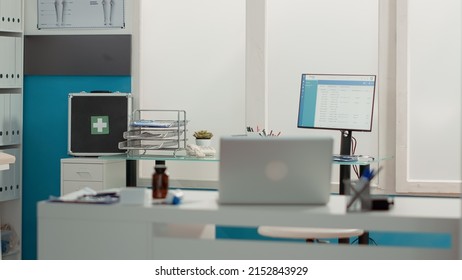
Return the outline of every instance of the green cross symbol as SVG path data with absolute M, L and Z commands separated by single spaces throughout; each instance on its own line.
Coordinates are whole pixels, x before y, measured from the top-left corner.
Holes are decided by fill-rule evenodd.
M 103 134 L 109 134 L 109 117 L 107 116 L 91 116 L 91 133 L 92 135 Z

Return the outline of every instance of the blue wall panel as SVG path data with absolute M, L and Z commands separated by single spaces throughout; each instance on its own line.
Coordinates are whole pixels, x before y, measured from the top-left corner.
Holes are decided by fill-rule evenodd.
M 72 92 L 99 90 L 105 90 L 125 92 L 131 92 L 131 76 L 25 76 L 24 83 L 24 100 L 23 169 L 23 200 L 22 211 L 23 215 L 22 230 L 22 259 L 37 259 L 37 216 L 36 205 L 38 201 L 49 199 L 50 195 L 57 196 L 60 192 L 60 159 L 68 157 L 67 152 L 68 114 L 68 94 Z

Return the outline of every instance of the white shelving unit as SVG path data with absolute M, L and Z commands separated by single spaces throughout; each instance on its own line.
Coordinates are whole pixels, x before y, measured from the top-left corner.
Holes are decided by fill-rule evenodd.
M 24 14 L 24 4 L 23 0 L 0 0 L 0 151 L 9 154 L 14 155 L 16 159 L 15 163 L 10 165 L 9 169 L 0 171 L 0 225 L 9 224 L 20 239 L 21 233 L 22 184 L 21 180 L 22 168 L 22 154 L 23 78 L 23 46 L 24 38 L 23 34 L 24 26 L 23 22 Z M 0 259 L 21 259 L 21 239 L 19 245 L 12 250 L 5 252 Z M 12 236 L 9 234 L 3 234 L 3 239 L 7 236 Z

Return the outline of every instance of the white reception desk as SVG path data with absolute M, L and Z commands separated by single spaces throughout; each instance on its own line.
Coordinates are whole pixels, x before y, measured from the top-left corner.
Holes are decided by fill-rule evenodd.
M 108 205 L 95 205 L 66 203 L 38 202 L 38 259 L 45 259 L 455 259 L 460 258 L 459 245 L 460 240 L 459 225 L 461 216 L 460 199 L 438 198 L 397 197 L 393 208 L 389 211 L 381 211 L 357 213 L 346 213 L 346 197 L 333 195 L 327 206 L 228 206 L 218 205 L 216 201 L 218 193 L 214 191 L 185 191 L 184 202 L 179 205 L 153 205 L 149 204 L 133 206 L 116 204 Z M 349 228 L 360 228 L 371 231 L 446 233 L 451 235 L 451 249 L 430 248 L 392 247 L 365 245 L 311 244 L 262 240 L 215 239 L 214 225 L 254 227 L 259 225 Z

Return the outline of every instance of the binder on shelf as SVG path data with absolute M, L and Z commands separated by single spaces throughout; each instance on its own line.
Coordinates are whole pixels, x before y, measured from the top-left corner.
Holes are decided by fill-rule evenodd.
M 0 94 L 0 146 L 5 145 L 6 145 L 5 131 L 5 126 L 7 122 L 5 120 L 5 109 L 4 109 L 6 105 L 5 104 L 5 96 L 8 94 Z
M 2 137 L 1 135 L 2 141 L 2 145 L 10 145 L 11 143 L 11 133 L 10 131 L 11 125 L 10 121 L 11 117 L 11 111 L 10 104 L 11 94 L 7 93 L 8 94 L 2 94 L 3 96 L 3 107 L 2 105 L 3 113 L 3 122 L 1 126 L 1 131 Z
M 15 86 L 20 87 L 24 86 L 23 85 L 23 75 L 22 77 L 23 69 L 23 42 L 22 38 L 18 37 L 16 37 L 15 44 L 15 72 L 14 82 Z
M 20 144 L 21 142 L 22 128 L 22 105 L 21 107 L 22 101 L 22 95 L 20 94 L 11 94 L 10 97 L 10 122 L 9 120 L 10 126 L 10 144 L 14 145 L 16 144 Z
M 7 201 L 12 200 L 19 199 L 21 190 L 20 185 L 20 172 L 19 168 L 21 160 L 20 157 L 19 149 L 15 148 L 16 149 L 7 149 L 1 151 L 3 152 L 15 156 L 15 162 L 10 164 L 9 169 L 0 171 L 0 201 Z
M 0 87 L 7 87 L 13 84 L 10 78 L 12 69 L 13 69 L 15 61 L 15 55 L 11 55 L 16 53 L 15 48 L 14 50 L 15 44 L 15 37 L 0 36 L 0 62 L 1 60 L 0 67 Z

